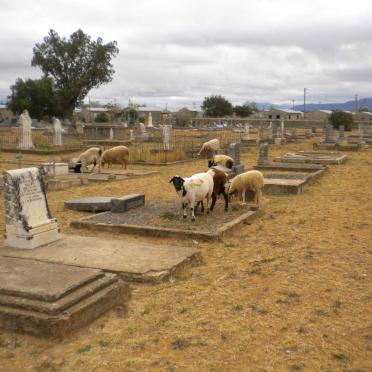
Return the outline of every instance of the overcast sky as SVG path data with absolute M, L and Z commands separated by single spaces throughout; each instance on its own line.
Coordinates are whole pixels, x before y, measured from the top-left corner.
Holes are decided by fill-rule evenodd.
M 114 62 L 116 72 L 112 82 L 90 92 L 90 100 L 115 101 L 125 105 L 129 98 L 133 101 L 171 108 L 200 103 L 206 95 L 220 94 L 236 104 L 248 101 L 286 103 L 294 99 L 299 105 L 303 99 L 303 87 L 309 88 L 308 102 L 328 103 L 353 99 L 355 92 L 361 97 L 372 97 L 372 0 L 309 0 L 197 0 L 124 0 L 86 1 L 0 0 L 0 101 L 5 99 L 10 92 L 9 88 L 17 78 L 37 78 L 41 76 L 40 69 L 31 66 L 32 50 L 35 43 L 41 41 L 51 28 L 65 37 L 80 28 L 93 38 L 102 37 L 105 43 L 116 39 L 120 51 Z

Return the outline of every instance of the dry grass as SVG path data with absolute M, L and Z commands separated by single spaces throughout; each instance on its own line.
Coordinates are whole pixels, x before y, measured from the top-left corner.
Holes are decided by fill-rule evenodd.
M 371 371 L 372 314 L 371 310 L 372 198 L 372 149 L 359 153 L 349 153 L 351 159 L 344 165 L 332 166 L 330 172 L 314 184 L 303 195 L 270 197 L 262 217 L 237 229 L 220 243 L 199 243 L 204 255 L 204 264 L 188 270 L 174 281 L 154 286 L 131 285 L 134 290 L 127 317 L 112 311 L 81 331 L 59 343 L 3 332 L 0 337 L 0 371 L 88 371 L 218 371 Z M 69 229 L 69 221 L 85 214 L 63 210 L 64 199 L 86 195 L 109 195 L 145 191 L 147 199 L 169 200 L 177 197 L 168 182 L 172 174 L 188 175 L 204 168 L 205 160 L 160 169 L 160 175 L 106 184 L 93 185 L 50 193 L 48 197 L 53 215 L 58 218 L 64 233 L 86 233 Z M 288 151 L 312 148 L 309 142 L 299 145 L 290 145 L 270 151 L 271 159 Z M 243 155 L 243 162 L 250 168 L 257 160 L 257 149 Z M 191 244 L 196 242 L 157 239 L 158 244 L 170 242 L 174 245 Z M 114 238 L 135 241 L 140 239 L 123 235 Z M 96 233 L 97 236 L 110 237 L 108 233 Z

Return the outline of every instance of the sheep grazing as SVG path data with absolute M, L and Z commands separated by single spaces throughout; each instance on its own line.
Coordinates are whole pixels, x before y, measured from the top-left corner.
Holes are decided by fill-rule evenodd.
M 220 148 L 220 141 L 217 139 L 213 139 L 209 141 L 204 143 L 201 148 L 198 154 L 200 156 L 204 156 L 210 159 L 215 155 Z
M 93 164 L 93 169 L 91 170 L 94 170 L 97 164 L 100 164 L 100 159 L 102 152 L 101 148 L 97 147 L 92 147 L 80 154 L 75 165 L 74 170 L 75 173 L 81 173 L 81 169 L 83 166 L 83 170 L 87 171 L 88 170 L 88 166 Z
M 112 164 L 122 164 L 122 168 L 123 167 L 127 168 L 127 162 L 129 155 L 129 149 L 125 146 L 117 146 L 110 149 L 104 151 L 101 157 L 101 167 L 104 167 L 105 164 L 107 164 L 109 169 L 110 168 Z
M 169 182 L 173 184 L 177 193 L 181 200 L 182 204 L 183 213 L 183 217 L 186 218 L 187 216 L 186 208 L 188 204 L 190 204 L 191 214 L 192 221 L 195 221 L 195 208 L 198 202 L 202 202 L 206 198 L 207 208 L 207 215 L 209 212 L 209 201 L 212 195 L 213 191 L 213 178 L 211 174 L 207 173 L 197 173 L 188 178 L 183 178 L 179 176 L 174 176 Z
M 264 178 L 262 173 L 256 170 L 252 170 L 247 172 L 242 173 L 233 178 L 229 187 L 229 195 L 230 195 L 236 192 L 241 192 L 242 194 L 243 204 L 245 201 L 246 191 L 249 190 L 253 191 L 255 195 L 255 201 L 258 206 L 260 206 L 260 202 L 262 191 L 264 184 Z
M 214 185 L 213 189 L 212 198 L 212 203 L 210 209 L 212 211 L 213 211 L 217 198 L 218 195 L 222 194 L 224 198 L 225 202 L 225 211 L 228 211 L 228 196 L 226 192 L 226 188 L 228 183 L 228 175 L 224 172 L 217 169 L 211 169 L 207 171 L 213 178 Z
M 212 160 L 209 160 L 208 163 L 208 167 L 211 168 L 212 166 L 221 165 L 227 168 L 232 169 L 234 164 L 234 160 L 229 156 L 225 155 L 214 155 Z

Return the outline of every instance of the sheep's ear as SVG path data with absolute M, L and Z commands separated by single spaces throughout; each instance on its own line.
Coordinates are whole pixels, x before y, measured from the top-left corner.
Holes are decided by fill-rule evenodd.
M 175 177 L 172 177 L 169 181 L 169 183 L 172 183 Z

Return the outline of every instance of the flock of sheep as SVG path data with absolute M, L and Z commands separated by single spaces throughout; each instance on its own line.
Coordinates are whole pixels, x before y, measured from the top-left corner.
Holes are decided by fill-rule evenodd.
M 254 192 L 255 198 L 255 202 L 259 207 L 261 198 L 262 188 L 264 184 L 264 179 L 261 172 L 253 170 L 237 175 L 230 181 L 228 175 L 223 169 L 232 170 L 234 165 L 233 159 L 226 155 L 221 155 L 215 154 L 219 151 L 220 145 L 218 139 L 214 139 L 203 144 L 202 148 L 199 152 L 199 156 L 207 157 L 209 170 L 205 172 L 195 174 L 190 177 L 181 177 L 177 175 L 173 177 L 169 182 L 173 184 L 176 191 L 181 201 L 183 212 L 183 218 L 187 217 L 186 207 L 190 206 L 192 221 L 195 221 L 195 210 L 200 204 L 202 212 L 204 212 L 204 200 L 206 203 L 206 210 L 207 214 L 213 210 L 218 196 L 223 195 L 225 203 L 225 211 L 228 210 L 229 197 L 237 193 L 241 193 L 243 203 L 245 203 L 246 192 L 250 191 Z M 99 168 L 107 164 L 108 168 L 113 164 L 121 164 L 126 170 L 129 153 L 129 149 L 125 146 L 117 146 L 102 152 L 101 148 L 95 147 L 89 149 L 80 154 L 76 162 L 74 170 L 77 173 L 88 170 L 88 166 L 93 165 L 93 170 L 98 163 Z
M 264 182 L 264 178 L 261 172 L 254 170 L 248 171 L 237 175 L 230 181 L 227 173 L 222 170 L 225 168 L 232 169 L 234 165 L 233 159 L 229 156 L 216 154 L 219 150 L 219 139 L 214 139 L 203 144 L 202 148 L 199 152 L 199 156 L 204 156 L 208 158 L 208 163 L 209 171 L 195 174 L 190 177 L 181 177 L 176 175 L 168 182 L 172 183 L 181 201 L 183 212 L 183 218 L 187 217 L 186 207 L 190 206 L 192 221 L 195 221 L 195 211 L 201 203 L 201 211 L 204 212 L 204 199 L 206 202 L 206 213 L 213 211 L 218 195 L 223 195 L 225 203 L 225 211 L 228 210 L 229 197 L 237 193 L 241 193 L 244 204 L 247 191 L 253 191 L 255 196 L 255 202 L 259 207 L 261 199 L 262 189 Z

